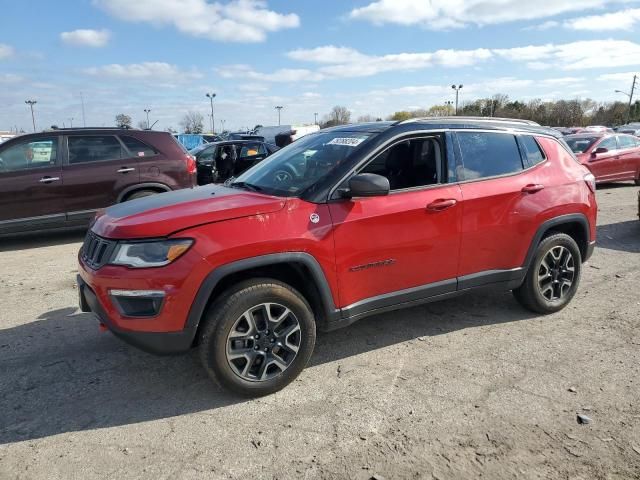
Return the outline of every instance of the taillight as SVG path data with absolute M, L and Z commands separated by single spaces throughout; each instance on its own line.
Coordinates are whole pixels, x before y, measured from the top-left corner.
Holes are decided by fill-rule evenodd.
M 195 159 L 192 155 L 188 154 L 187 156 L 186 154 L 187 173 L 191 174 L 195 174 L 197 171 L 196 163 Z
M 587 185 L 594 195 L 596 191 L 596 180 L 594 175 L 590 173 L 589 173 L 584 176 L 584 180 Z

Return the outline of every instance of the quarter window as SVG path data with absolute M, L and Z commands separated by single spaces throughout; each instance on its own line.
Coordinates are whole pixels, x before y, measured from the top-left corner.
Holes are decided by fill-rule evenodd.
M 14 144 L 5 149 L 0 152 L 0 173 L 10 171 L 15 171 L 47 167 L 55 165 L 57 161 L 57 155 L 58 141 L 57 137 L 47 138 L 33 139 Z
M 510 134 L 471 132 L 457 132 L 463 163 L 459 177 L 463 181 L 515 173 L 524 169 L 515 136 Z
M 69 164 L 91 163 L 95 162 L 121 159 L 125 156 L 121 144 L 115 136 L 70 136 L 68 140 L 69 152 Z
M 127 136 L 121 136 L 120 138 L 123 143 L 134 157 L 147 157 L 152 156 L 158 154 L 156 150 L 143 142 L 133 137 Z
M 405 140 L 394 145 L 375 157 L 360 173 L 374 173 L 385 177 L 390 181 L 391 190 L 400 190 L 438 184 L 442 176 L 442 161 L 443 157 L 440 141 L 434 137 Z
M 529 166 L 533 166 L 544 161 L 545 157 L 539 145 L 533 136 L 523 135 L 519 137 L 523 152 L 522 151 L 523 155 L 527 162 Z

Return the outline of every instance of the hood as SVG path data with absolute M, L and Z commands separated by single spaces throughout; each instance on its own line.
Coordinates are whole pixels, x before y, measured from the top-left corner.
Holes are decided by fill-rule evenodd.
M 284 208 L 285 199 L 252 192 L 215 185 L 208 185 L 200 187 L 169 192 L 142 198 L 115 205 L 106 209 L 103 214 L 98 216 L 92 228 L 96 234 L 107 238 L 122 239 L 164 237 L 181 230 L 204 224 L 274 212 Z

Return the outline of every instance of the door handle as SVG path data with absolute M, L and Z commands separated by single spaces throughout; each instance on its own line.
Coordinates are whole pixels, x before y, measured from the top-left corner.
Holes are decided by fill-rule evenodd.
M 453 199 L 439 199 L 427 205 L 427 210 L 437 212 L 442 211 L 446 209 L 454 206 L 457 204 L 457 200 Z
M 524 193 L 536 193 L 544 189 L 544 185 L 538 184 L 529 184 L 525 186 L 520 190 Z
M 125 167 L 123 167 L 118 170 L 117 169 L 117 173 L 127 173 L 135 170 L 135 168 Z
M 61 180 L 60 179 L 59 177 L 55 177 L 45 176 L 46 177 L 42 177 L 39 181 L 39 183 L 44 183 L 46 184 L 51 183 L 57 181 Z

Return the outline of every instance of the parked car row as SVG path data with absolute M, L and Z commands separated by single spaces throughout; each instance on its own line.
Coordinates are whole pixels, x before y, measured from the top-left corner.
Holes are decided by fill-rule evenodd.
M 61 129 L 15 137 L 0 145 L 0 234 L 11 234 L 37 230 L 61 229 L 88 225 L 98 209 L 117 203 L 163 192 L 196 186 L 196 162 L 169 133 L 159 131 L 87 128 L 83 129 Z
M 583 133 L 574 135 L 566 136 L 565 140 L 580 162 L 592 172 L 598 183 L 634 180 L 636 185 L 640 185 L 640 138 L 631 135 L 604 133 Z

